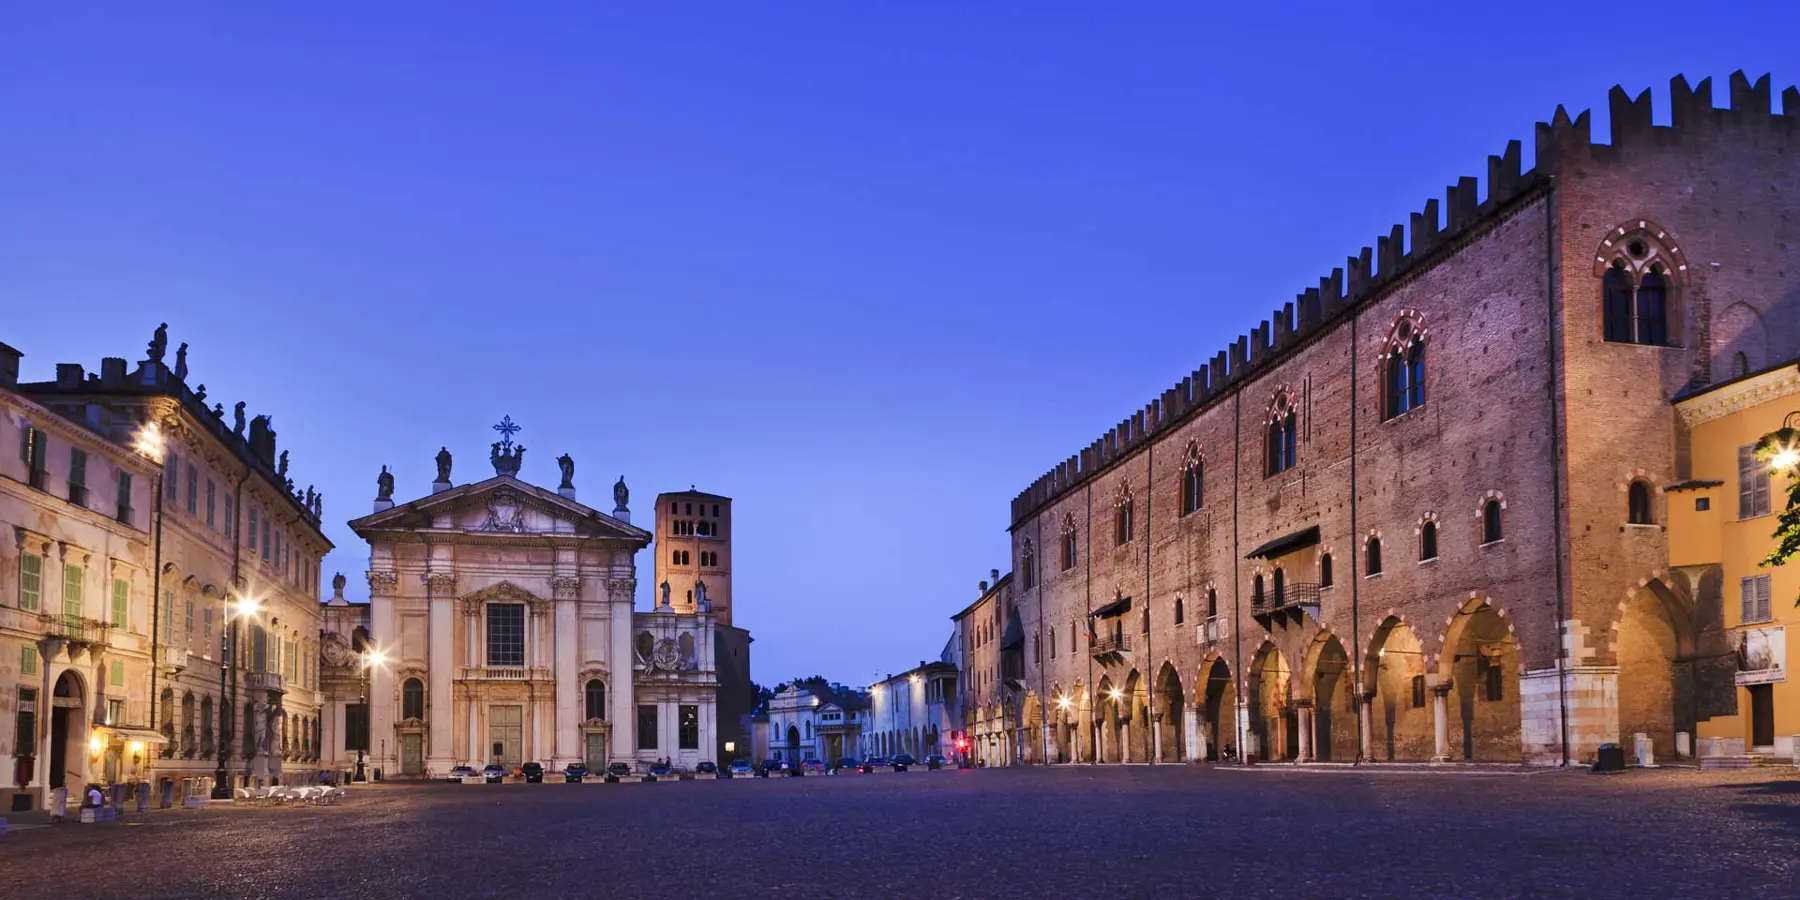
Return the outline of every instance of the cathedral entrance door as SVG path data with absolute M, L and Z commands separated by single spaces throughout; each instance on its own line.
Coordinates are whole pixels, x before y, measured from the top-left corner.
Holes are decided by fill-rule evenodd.
M 590 732 L 585 735 L 586 741 L 586 764 L 590 771 L 597 773 L 604 772 L 608 760 L 605 737 L 604 733 Z
M 522 706 L 513 705 L 491 706 L 489 710 L 491 762 L 498 763 L 509 768 L 515 768 L 522 762 Z
M 423 735 L 414 733 L 401 735 L 401 754 L 402 774 L 408 776 L 423 776 Z

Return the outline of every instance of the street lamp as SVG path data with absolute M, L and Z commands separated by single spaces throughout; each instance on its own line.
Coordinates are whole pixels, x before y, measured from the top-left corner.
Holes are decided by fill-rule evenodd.
M 1785 416 L 1781 429 L 1765 437 L 1764 441 L 1772 452 L 1770 459 L 1771 469 L 1778 473 L 1783 471 L 1800 469 L 1800 409 Z
M 360 704 L 363 712 L 363 739 L 359 747 L 353 781 L 366 783 L 365 758 L 369 749 L 370 734 L 372 730 L 372 718 L 368 704 L 370 674 L 373 668 L 386 663 L 385 654 L 377 648 L 371 647 L 362 653 L 363 680 L 362 678 Z
M 220 695 L 222 702 L 218 718 L 218 752 L 212 799 L 231 799 L 230 778 L 228 770 L 230 749 L 236 738 L 232 725 L 237 721 L 235 659 L 240 647 L 236 621 L 242 618 L 253 618 L 260 612 L 261 602 L 252 597 L 239 597 L 235 600 L 227 599 L 221 633 Z M 229 691 L 227 684 L 228 672 L 231 676 Z
M 163 510 L 163 466 L 165 459 L 166 442 L 159 423 L 154 420 L 143 422 L 134 434 L 132 450 L 157 466 L 156 471 L 152 514 L 155 520 L 154 555 L 152 572 L 151 677 L 149 696 L 149 727 L 158 727 L 158 672 L 162 662 L 160 656 L 161 618 L 162 614 L 160 589 Z M 148 770 L 140 770 L 139 776 L 147 781 Z M 130 503 L 128 496 L 120 506 Z

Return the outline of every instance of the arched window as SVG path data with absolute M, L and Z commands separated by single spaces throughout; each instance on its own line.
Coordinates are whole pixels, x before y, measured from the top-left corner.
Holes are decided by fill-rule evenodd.
M 1279 606 L 1285 601 L 1285 574 L 1283 568 L 1278 567 L 1274 570 L 1273 579 L 1273 592 L 1275 604 Z
M 1437 527 L 1436 522 L 1427 520 L 1421 527 L 1420 536 L 1420 560 L 1425 561 L 1437 558 L 1438 554 Z
M 1182 492 L 1182 516 L 1198 510 L 1203 503 L 1203 463 L 1197 443 L 1189 443 L 1183 465 Z
M 1115 503 L 1116 545 L 1122 546 L 1131 541 L 1134 534 L 1133 509 L 1134 499 L 1129 485 L 1121 483 L 1115 495 Z
M 1382 359 L 1382 417 L 1385 421 L 1423 405 L 1425 401 L 1425 337 L 1414 318 L 1415 314 L 1410 312 L 1396 323 L 1387 341 Z
M 1072 569 L 1077 565 L 1078 557 L 1077 530 L 1072 515 L 1065 517 L 1061 535 L 1063 548 L 1062 561 L 1062 568 L 1066 571 Z
M 1253 604 L 1260 605 L 1264 602 L 1264 580 L 1263 576 L 1260 572 L 1254 575 L 1253 582 Z
M 603 721 L 606 717 L 606 685 L 599 679 L 591 679 L 585 685 L 585 719 Z
M 1750 364 L 1747 356 L 1744 352 L 1740 351 L 1733 354 L 1732 369 L 1732 377 L 1737 378 L 1749 374 L 1750 368 Z
M 1206 614 L 1209 619 L 1217 616 L 1217 594 L 1216 589 L 1209 588 L 1207 593 L 1206 608 Z
M 200 705 L 202 755 L 210 756 L 214 751 L 214 706 L 212 697 L 208 695 L 202 698 Z
M 1486 544 L 1501 540 L 1503 536 L 1501 513 L 1501 505 L 1498 500 L 1490 499 L 1484 504 L 1482 518 L 1483 539 L 1482 543 Z
M 425 720 L 425 686 L 420 678 L 408 678 L 403 682 L 402 693 L 402 719 Z
M 1178 594 L 1175 598 L 1174 605 L 1174 620 L 1175 624 L 1179 625 L 1184 623 L 1184 602 L 1182 597 Z
M 1651 493 L 1648 485 L 1641 480 L 1631 482 L 1628 491 L 1628 523 L 1636 525 L 1648 525 L 1653 524 L 1653 517 L 1651 505 Z
M 684 665 L 695 663 L 696 657 L 694 636 L 690 633 L 682 633 L 677 639 L 677 644 L 681 659 Z
M 1320 556 L 1319 567 L 1319 579 L 1320 587 L 1330 587 L 1333 583 L 1333 563 L 1331 553 L 1325 553 Z
M 636 639 L 636 649 L 640 658 L 647 660 L 650 658 L 654 649 L 654 638 L 648 631 L 639 633 Z
M 1288 394 L 1284 391 L 1279 393 L 1272 404 L 1269 419 L 1266 425 L 1267 435 L 1265 454 L 1265 476 L 1272 476 L 1292 468 L 1296 463 L 1297 431 L 1297 417 Z
M 1019 566 L 1021 573 L 1022 585 L 1024 589 L 1032 589 L 1035 585 L 1035 551 L 1030 539 L 1026 539 L 1023 544 Z
M 1382 572 L 1381 541 L 1378 536 L 1372 536 L 1368 539 L 1366 551 L 1366 575 L 1377 575 Z
M 1667 233 L 1649 222 L 1638 220 L 1610 231 L 1596 254 L 1596 274 L 1601 278 L 1603 335 L 1604 341 L 1669 347 L 1678 336 L 1671 333 L 1670 320 L 1676 318 L 1672 303 L 1678 286 L 1685 283 L 1686 261 Z

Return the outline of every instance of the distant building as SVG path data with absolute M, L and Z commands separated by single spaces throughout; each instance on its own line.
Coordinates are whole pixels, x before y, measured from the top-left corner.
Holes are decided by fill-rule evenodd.
M 951 734 L 962 728 L 958 691 L 958 671 L 952 662 L 942 660 L 933 662 L 921 661 L 917 667 L 878 681 L 869 690 L 869 712 L 866 729 L 862 736 L 862 753 L 866 756 L 886 756 L 906 752 L 921 761 L 929 754 L 940 753 L 949 756 L 957 751 L 951 744 Z
M 684 492 L 663 493 L 656 498 L 654 567 L 658 596 L 665 590 L 676 612 L 691 615 L 703 601 L 711 606 L 714 625 L 714 657 L 718 682 L 717 703 L 716 760 L 723 763 L 748 753 L 753 740 L 750 716 L 757 700 L 750 676 L 750 633 L 733 625 L 734 591 L 732 581 L 732 499 L 692 489 Z
M 771 759 L 793 762 L 814 759 L 830 762 L 856 753 L 868 723 L 869 694 L 842 685 L 808 682 L 787 684 L 776 690 L 768 705 L 762 737 L 756 741 L 768 755 L 756 760 Z
M 980 582 L 978 599 L 952 617 L 956 629 L 952 641 L 960 670 L 960 689 L 955 709 L 960 718 L 956 727 L 967 737 L 969 758 L 990 766 L 1042 761 L 1038 741 L 1027 739 L 1019 727 L 1019 712 L 1023 694 L 1022 674 L 1024 637 L 1018 609 L 1012 601 L 1013 576 L 991 569 L 990 580 Z M 1041 710 L 1035 710 L 1031 728 L 1040 724 Z

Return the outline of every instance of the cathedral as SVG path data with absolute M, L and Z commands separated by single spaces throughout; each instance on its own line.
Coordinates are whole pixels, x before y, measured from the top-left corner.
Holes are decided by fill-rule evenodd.
M 561 482 L 553 491 L 519 479 L 526 448 L 513 444 L 510 416 L 490 452 L 493 476 L 467 485 L 452 482 L 452 453 L 441 449 L 430 493 L 403 503 L 394 501 L 394 476 L 383 467 L 373 512 L 349 524 L 370 545 L 366 615 L 343 599 L 341 585 L 324 607 L 322 646 L 329 768 L 349 772 L 361 761 L 391 777 L 440 777 L 457 765 L 541 763 L 552 770 L 580 762 L 597 772 L 613 762 L 640 766 L 664 759 L 681 769 L 716 760 L 719 746 L 715 616 L 701 581 L 672 603 L 667 584 L 657 591 L 650 611 L 635 611 L 636 553 L 652 543 L 654 534 L 631 523 L 625 479 L 614 484 L 610 513 L 577 502 L 572 458 L 560 457 Z

